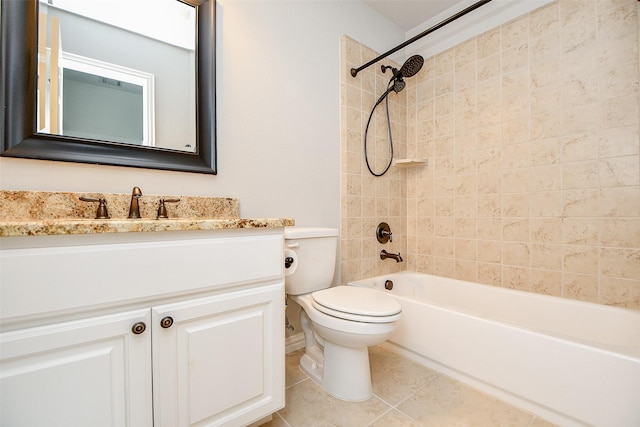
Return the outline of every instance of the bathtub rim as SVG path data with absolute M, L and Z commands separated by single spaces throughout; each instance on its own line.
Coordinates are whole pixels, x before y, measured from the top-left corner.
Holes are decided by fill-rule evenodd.
M 602 312 L 620 313 L 625 316 L 637 317 L 640 325 L 640 311 L 634 309 L 607 305 L 561 297 L 557 296 L 501 287 L 457 279 L 409 270 L 404 270 L 399 272 L 390 273 L 359 280 L 346 282 L 348 286 L 359 286 L 368 287 L 393 296 L 399 298 L 422 301 L 422 299 L 396 293 L 392 290 L 381 289 L 372 285 L 375 280 L 381 281 L 390 280 L 397 276 L 422 276 L 435 279 L 444 279 L 464 287 L 477 287 L 502 294 L 519 296 L 541 301 L 552 301 L 556 303 L 560 302 L 569 306 L 591 307 Z M 557 339 L 569 341 L 591 348 L 595 347 L 603 351 L 625 356 L 635 360 L 640 360 L 640 345 L 628 344 L 617 344 L 609 342 L 603 342 L 575 336 L 546 328 L 537 328 L 512 319 L 506 319 L 496 316 L 488 315 L 480 310 L 476 311 L 466 309 L 450 304 L 439 302 L 423 301 L 427 304 L 485 320 L 490 320 L 500 324 L 507 325 L 539 334 L 553 337 Z

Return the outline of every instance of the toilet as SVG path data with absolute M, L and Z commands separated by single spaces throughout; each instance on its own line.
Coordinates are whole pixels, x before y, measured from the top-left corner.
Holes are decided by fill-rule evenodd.
M 335 397 L 348 401 L 360 401 L 368 399 L 372 391 L 368 347 L 382 343 L 394 329 L 401 314 L 401 306 L 395 299 L 377 290 L 347 286 L 331 286 L 333 280 L 338 239 L 338 230 L 330 228 L 285 227 L 285 289 L 288 297 L 301 306 L 300 322 L 305 338 L 305 352 L 300 361 L 300 368 L 324 390 Z

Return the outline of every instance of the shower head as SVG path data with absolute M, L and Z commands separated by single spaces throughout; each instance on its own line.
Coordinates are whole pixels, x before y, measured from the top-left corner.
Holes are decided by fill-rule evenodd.
M 387 89 L 377 101 L 374 107 L 381 103 L 392 91 L 398 93 L 403 90 L 406 85 L 405 81 L 400 77 L 393 77 L 390 81 L 388 85 Z
M 422 56 L 418 55 L 414 55 L 405 61 L 398 73 L 393 73 L 398 75 L 399 73 L 400 77 L 411 77 L 418 73 L 424 64 L 424 60 Z
M 399 77 L 394 79 L 395 80 L 393 85 L 392 90 L 398 93 L 403 90 L 406 85 L 406 84 L 403 79 Z
M 399 70 L 391 66 L 381 65 L 381 69 L 384 74 L 389 68 L 392 71 L 394 79 L 401 79 L 405 77 L 411 77 L 418 73 L 424 64 L 424 60 L 422 56 L 418 55 L 414 55 L 407 59 Z
M 406 84 L 403 79 L 405 77 L 411 77 L 420 71 L 424 63 L 423 57 L 419 55 L 415 55 L 406 60 L 400 70 L 391 66 L 381 65 L 381 69 L 384 74 L 389 69 L 392 71 L 393 75 L 389 82 L 386 92 L 379 98 L 375 105 L 377 106 L 391 91 L 398 93 L 402 91 L 405 88 Z
M 405 61 L 405 62 L 399 70 L 391 66 L 380 65 L 383 73 L 389 69 L 392 71 L 393 75 L 390 81 L 393 85 L 387 90 L 387 95 L 392 90 L 398 93 L 403 90 L 406 84 L 403 80 L 404 77 L 411 77 L 418 73 L 424 64 L 424 60 L 422 56 L 418 55 L 414 55 Z

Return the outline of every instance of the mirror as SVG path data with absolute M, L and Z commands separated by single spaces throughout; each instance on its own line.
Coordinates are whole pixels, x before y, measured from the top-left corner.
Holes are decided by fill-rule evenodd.
M 147 49 L 154 52 L 139 68 L 130 63 L 114 65 L 116 61 L 97 54 L 95 50 L 76 51 L 65 50 L 64 41 L 75 37 L 53 37 L 49 17 L 70 12 L 50 5 L 40 6 L 38 0 L 13 1 L 1 0 L 3 114 L 1 123 L 4 140 L 2 156 L 139 167 L 216 174 L 215 127 L 215 0 L 173 0 L 182 7 L 192 8 L 194 19 L 191 33 L 197 41 L 196 53 L 190 55 L 196 60 L 184 62 L 183 69 L 192 69 L 181 82 L 167 85 L 166 78 L 159 78 L 160 71 L 139 70 L 147 63 L 155 63 L 167 56 L 158 48 Z M 108 115 L 97 111 L 94 104 L 79 104 L 65 98 L 64 90 L 90 85 L 88 98 L 103 100 L 105 96 L 135 99 L 131 115 L 140 117 L 129 134 L 122 134 L 124 118 L 117 119 L 117 124 L 85 126 L 94 118 L 82 114 L 89 110 L 96 116 Z M 167 108 L 164 91 L 177 93 L 187 99 L 175 110 L 161 117 L 160 111 Z M 52 40 L 63 42 L 62 49 L 58 47 L 57 64 L 38 62 L 41 57 L 51 58 Z M 95 25 L 105 25 L 91 18 L 91 30 L 83 30 L 80 35 L 95 31 Z M 148 16 L 155 8 L 148 6 L 144 18 L 137 21 L 156 21 Z M 80 113 L 75 125 L 65 124 L 65 119 Z M 164 31 L 165 36 L 184 32 L 173 27 Z M 122 46 L 134 43 L 117 43 L 117 49 L 105 49 L 111 52 L 125 51 Z M 60 82 L 57 95 L 51 88 L 51 79 Z M 62 99 L 62 103 L 46 103 L 47 99 Z M 52 79 L 51 70 L 60 70 L 60 75 Z M 58 116 L 50 117 L 51 109 L 58 109 Z M 117 89 L 104 92 L 106 86 L 113 86 Z M 172 132 L 180 127 L 184 130 L 178 135 Z M 114 42 L 118 39 L 112 35 L 108 40 Z M 141 53 L 128 53 L 130 57 Z M 160 90 L 161 80 L 165 87 Z
M 106 1 L 66 0 L 39 0 L 38 39 L 37 132 L 194 152 L 196 147 L 195 134 L 196 23 L 194 6 L 174 0 L 110 0 Z M 139 19 L 151 10 L 151 19 Z

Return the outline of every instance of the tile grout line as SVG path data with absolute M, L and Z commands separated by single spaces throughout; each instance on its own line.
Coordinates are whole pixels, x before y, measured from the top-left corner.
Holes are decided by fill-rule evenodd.
M 390 406 L 390 409 L 385 412 L 374 420 L 369 425 L 381 418 L 385 415 L 394 410 L 406 417 L 415 423 L 420 425 L 424 425 L 423 424 L 398 408 L 401 405 L 419 392 L 427 387 L 440 377 L 440 375 L 435 375 L 434 378 L 429 381 L 424 385 L 416 390 L 400 401 L 394 405 L 388 402 L 384 399 L 376 394 L 371 394 L 373 395 L 386 404 Z

